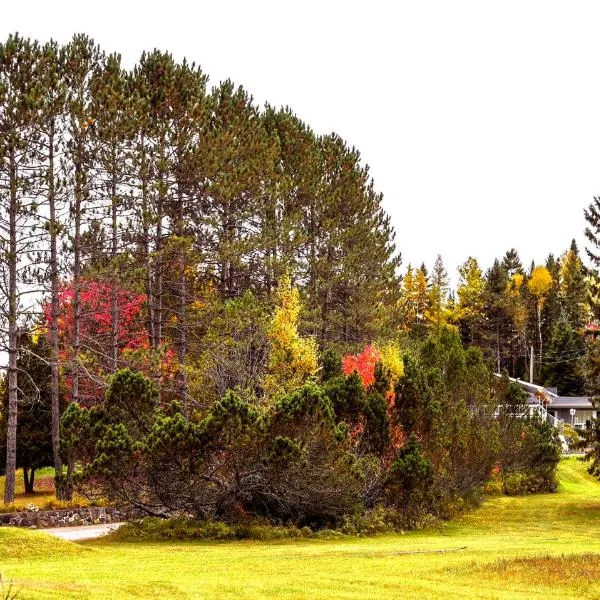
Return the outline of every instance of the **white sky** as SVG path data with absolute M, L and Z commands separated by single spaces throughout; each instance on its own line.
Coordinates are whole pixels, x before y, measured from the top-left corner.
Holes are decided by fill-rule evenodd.
M 485 268 L 512 245 L 518 249 L 525 265 L 566 249 L 574 236 L 583 245 L 583 209 L 600 190 L 600 2 L 471 1 L 312 1 L 295 2 L 257 0 L 136 2 L 125 0 L 3 2 L 0 20 L 0 38 L 14 31 L 44 41 L 52 38 L 65 43 L 75 31 L 90 34 L 106 51 L 119 51 L 130 67 L 145 49 L 159 48 L 201 65 L 213 84 L 229 77 L 252 93 L 257 101 L 289 106 L 319 134 L 334 131 L 359 149 L 391 214 L 404 264 L 432 264 L 439 251 L 455 281 L 456 266 L 474 254 Z

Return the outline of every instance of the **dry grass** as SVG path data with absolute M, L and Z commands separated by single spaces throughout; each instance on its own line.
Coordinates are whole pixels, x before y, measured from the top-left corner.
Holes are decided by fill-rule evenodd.
M 3 505 L 1 502 L 4 496 L 5 482 L 5 476 L 0 477 L 0 512 L 16 512 L 23 509 L 26 505 L 33 504 L 43 510 L 52 510 L 64 508 L 83 507 L 89 505 L 88 499 L 76 494 L 72 502 L 62 502 L 57 500 L 55 496 L 54 476 L 54 472 L 53 468 L 43 468 L 36 472 L 33 494 L 25 494 L 24 489 L 24 484 L 21 470 L 18 470 L 15 485 L 15 499 L 13 503 L 9 505 Z

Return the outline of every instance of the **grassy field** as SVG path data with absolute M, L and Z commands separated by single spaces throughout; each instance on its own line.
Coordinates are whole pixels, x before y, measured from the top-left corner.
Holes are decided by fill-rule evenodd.
M 27 505 L 32 504 L 43 510 L 47 510 L 85 506 L 89 505 L 89 501 L 83 497 L 75 494 L 73 500 L 69 502 L 61 502 L 57 501 L 55 496 L 54 475 L 54 470 L 51 466 L 36 471 L 33 494 L 25 494 L 24 489 L 24 483 L 21 468 L 17 472 L 15 487 L 15 499 L 13 503 L 8 506 L 1 504 L 1 501 L 4 496 L 5 484 L 5 476 L 0 476 L 0 512 L 10 512 L 20 510 Z M 1 593 L 0 600 L 3 600 Z
M 0 528 L 0 571 L 5 581 L 12 579 L 20 590 L 19 599 L 49 598 L 106 599 L 113 598 L 312 599 L 465 598 L 600 598 L 600 484 L 585 474 L 585 465 L 572 458 L 561 462 L 561 490 L 555 494 L 510 498 L 492 498 L 480 508 L 438 530 L 372 538 L 224 543 L 192 542 L 131 543 L 102 541 L 74 544 L 52 539 L 42 533 Z
M 53 500 L 55 496 L 54 489 L 54 468 L 44 468 L 36 471 L 33 496 L 24 494 L 24 484 L 22 474 L 22 470 L 17 470 L 15 485 L 16 489 L 14 506 L 19 507 L 32 503 L 41 506 L 48 502 Z M 0 502 L 4 495 L 5 477 L 0 477 Z

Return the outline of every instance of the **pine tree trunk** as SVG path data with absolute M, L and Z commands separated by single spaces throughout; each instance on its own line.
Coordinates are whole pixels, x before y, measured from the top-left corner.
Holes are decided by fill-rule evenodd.
M 24 490 L 26 495 L 30 495 L 34 494 L 35 469 L 33 466 L 31 469 L 24 467 L 23 468 Z
M 162 243 L 162 231 L 163 211 L 165 196 L 163 173 L 159 177 L 159 186 L 157 204 L 156 229 L 156 248 L 154 264 L 155 280 L 155 291 L 154 298 L 155 302 L 154 309 L 154 315 L 155 321 L 154 328 L 155 342 L 154 347 L 159 348 L 162 342 L 162 328 L 163 280 Z
M 148 193 L 148 177 L 145 147 L 145 139 L 142 135 L 141 146 L 141 176 L 142 230 L 142 236 L 143 256 L 146 273 L 145 289 L 146 293 L 146 302 L 148 314 L 147 319 L 147 324 L 149 344 L 152 349 L 156 349 L 156 343 L 154 329 L 155 321 L 152 288 L 152 264 L 150 252 L 149 204 Z
M 183 228 L 184 212 L 184 199 L 180 188 L 178 191 L 178 210 L 176 228 L 179 246 L 178 255 L 178 307 L 177 311 L 178 331 L 179 390 L 183 403 L 184 416 L 188 416 L 188 384 L 186 367 L 187 357 L 187 333 L 186 310 L 186 293 L 187 291 L 185 269 L 186 259 L 186 249 L 184 243 L 184 232 Z
M 118 365 L 118 329 L 119 325 L 118 316 L 117 264 L 118 248 L 118 213 L 117 180 L 115 150 L 113 146 L 112 153 L 112 159 L 111 198 L 111 215 L 112 219 L 111 228 L 111 235 L 112 239 L 111 250 L 112 274 L 111 289 L 111 333 L 110 337 L 111 355 L 111 371 L 116 372 Z
M 62 462 L 60 454 L 60 407 L 59 384 L 59 341 L 58 337 L 59 293 L 58 261 L 57 250 L 58 226 L 56 215 L 56 198 L 54 174 L 54 121 L 51 122 L 48 142 L 49 146 L 48 191 L 50 226 L 50 269 L 51 291 L 50 338 L 51 386 L 51 427 L 53 458 L 53 462 L 56 478 L 56 495 L 59 500 L 64 500 L 60 483 L 60 475 L 62 471 Z
M 497 345 L 496 343 L 497 349 L 496 347 L 497 353 L 497 372 L 501 374 L 501 365 L 500 344 L 500 340 L 499 327 L 497 324 L 496 329 L 496 339 Z
M 72 402 L 79 402 L 79 367 L 78 363 L 80 348 L 80 323 L 81 313 L 80 290 L 81 258 L 81 216 L 83 189 L 83 173 L 81 140 L 77 141 L 78 146 L 75 158 L 74 214 L 74 232 L 73 251 L 74 255 L 73 276 L 73 323 L 72 356 L 73 362 L 71 370 L 72 374 Z
M 10 199 L 9 222 L 9 244 L 8 267 L 9 274 L 8 299 L 9 308 L 8 313 L 8 397 L 6 471 L 4 503 L 9 504 L 14 501 L 15 491 L 16 459 L 17 425 L 18 398 L 17 363 L 18 340 L 17 317 L 18 304 L 17 299 L 17 218 L 18 205 L 17 200 L 17 176 L 14 149 L 11 149 L 9 160 L 10 164 Z
M 313 336 L 317 336 L 317 283 L 316 260 L 316 232 L 314 200 L 311 200 L 310 209 L 309 244 L 310 243 L 309 287 L 310 293 L 310 304 L 313 322 Z

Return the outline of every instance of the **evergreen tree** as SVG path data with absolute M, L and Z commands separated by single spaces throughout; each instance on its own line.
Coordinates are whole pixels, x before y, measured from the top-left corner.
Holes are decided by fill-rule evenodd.
M 120 65 L 120 56 L 114 54 L 107 57 L 106 61 L 101 64 L 94 65 L 94 71 L 90 83 L 90 111 L 93 116 L 92 124 L 96 148 L 97 184 L 102 194 L 98 204 L 97 224 L 103 232 L 108 229 L 106 244 L 109 248 L 108 254 L 102 247 L 100 255 L 88 251 L 88 273 L 94 263 L 110 281 L 111 293 L 111 317 L 109 367 L 113 373 L 118 367 L 118 333 L 120 325 L 118 318 L 118 288 L 127 270 L 123 258 L 125 251 L 122 229 L 128 215 L 128 186 L 131 175 L 130 142 L 132 131 L 126 76 Z M 86 341 L 87 346 L 94 346 L 93 342 Z
M 560 319 L 563 313 L 563 309 L 561 295 L 561 262 L 555 258 L 551 253 L 546 260 L 545 265 L 552 278 L 552 283 L 548 291 L 542 310 L 542 339 L 545 347 L 549 346 L 553 332 L 553 328 Z
M 7 386 L 8 390 L 6 472 L 4 501 L 7 505 L 14 500 L 17 438 L 17 422 L 19 379 L 17 362 L 20 343 L 20 329 L 26 309 L 27 295 L 33 281 L 31 262 L 28 258 L 37 248 L 38 234 L 33 226 L 33 215 L 37 210 L 37 203 L 30 192 L 35 185 L 38 132 L 38 112 L 42 104 L 41 96 L 43 92 L 35 77 L 38 52 L 38 44 L 15 35 L 9 37 L 6 43 L 0 45 L 0 228 L 3 234 L 0 240 L 1 299 L 0 312 L 2 319 L 3 349 L 8 355 Z
M 554 324 L 551 340 L 544 358 L 543 367 L 543 375 L 546 386 L 557 387 L 559 395 L 576 396 L 583 394 L 584 382 L 580 365 L 584 352 L 584 340 L 582 335 L 574 329 L 568 319 L 564 317 Z
M 446 316 L 446 306 L 448 301 L 449 287 L 448 275 L 443 263 L 441 255 L 438 254 L 432 271 L 429 292 L 429 319 L 435 328 L 435 332 L 439 334 L 441 326 L 445 324 Z
M 560 299 L 562 307 L 562 312 L 567 320 L 573 328 L 578 329 L 583 328 L 588 321 L 587 300 L 587 292 L 583 265 L 579 257 L 578 250 L 575 240 L 573 240 L 570 249 L 563 255 L 560 265 Z
M 103 60 L 103 56 L 98 46 L 89 38 L 83 35 L 76 35 L 70 43 L 60 50 L 61 70 L 65 81 L 67 114 L 65 134 L 68 140 L 64 159 L 62 164 L 67 187 L 66 192 L 71 196 L 70 211 L 71 223 L 69 235 L 72 258 L 72 274 L 74 293 L 72 308 L 73 312 L 73 331 L 71 365 L 71 395 L 74 402 L 79 402 L 80 356 L 82 342 L 80 333 L 82 278 L 83 266 L 82 262 L 84 250 L 83 239 L 87 217 L 93 215 L 93 162 L 94 156 L 93 133 L 94 119 L 92 115 L 90 92 L 90 82 L 93 72 Z
M 458 269 L 459 273 L 459 279 L 457 291 L 458 298 L 457 311 L 457 318 L 463 339 L 472 344 L 481 343 L 485 298 L 485 281 L 477 260 L 470 256 Z
M 506 252 L 502 260 L 501 266 L 506 273 L 508 278 L 511 279 L 515 274 L 519 273 L 524 274 L 523 267 L 518 253 L 515 248 L 512 248 Z
M 265 181 L 271 181 L 277 146 L 262 124 L 252 98 L 243 88 L 237 87 L 229 80 L 212 89 L 210 97 L 211 114 L 204 139 L 202 172 L 205 179 L 204 195 L 207 200 L 206 209 L 206 219 L 213 225 L 208 232 L 207 259 L 214 267 L 217 285 L 223 299 L 231 298 L 251 287 L 252 281 L 265 278 L 253 272 L 256 261 L 252 261 L 253 249 L 260 244 L 260 235 L 253 223 L 262 211 Z
M 491 268 L 487 271 L 485 279 L 485 290 L 484 294 L 486 322 L 486 347 L 488 355 L 495 357 L 496 370 L 499 374 L 502 370 L 502 364 L 510 334 L 511 321 L 509 311 L 510 307 L 507 292 L 509 272 L 497 258 Z
M 600 250 L 600 197 L 594 197 L 593 200 L 584 211 L 584 216 L 587 223 L 584 233 L 591 247 L 586 247 L 586 253 L 592 264 L 596 269 L 600 268 L 600 254 L 598 253 Z
M 37 215 L 42 229 L 46 232 L 46 240 L 42 242 L 37 277 L 40 287 L 47 290 L 50 296 L 50 310 L 47 316 L 49 335 L 49 358 L 51 366 L 51 420 L 53 464 L 56 473 L 62 472 L 62 462 L 60 452 L 60 410 L 61 398 L 60 393 L 59 316 L 60 272 L 61 274 L 60 250 L 64 237 L 68 215 L 68 206 L 61 177 L 60 158 L 64 153 L 67 138 L 64 134 L 66 109 L 65 102 L 65 83 L 59 59 L 59 47 L 55 42 L 51 42 L 42 47 L 39 59 L 39 79 L 44 90 L 42 110 L 40 112 L 40 135 L 39 160 L 42 173 L 39 183 L 39 200 L 41 208 Z M 63 499 L 63 489 L 57 484 L 56 493 L 58 499 Z

